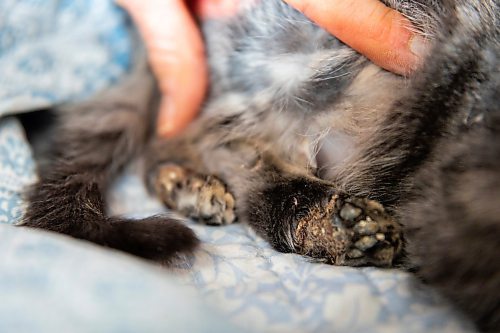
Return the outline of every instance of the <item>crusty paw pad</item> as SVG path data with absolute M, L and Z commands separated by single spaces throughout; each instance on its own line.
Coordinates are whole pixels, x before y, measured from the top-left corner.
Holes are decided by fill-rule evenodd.
M 311 208 L 309 214 L 297 221 L 294 237 L 295 246 L 298 253 L 326 260 L 332 264 L 353 266 L 372 265 L 386 267 L 391 266 L 395 258 L 401 253 L 402 244 L 401 226 L 385 212 L 384 208 L 378 202 L 362 198 L 355 198 L 337 195 L 333 195 L 328 202 Z
M 233 223 L 235 221 L 234 202 L 234 198 L 227 190 L 225 186 L 220 180 L 213 176 L 206 176 L 194 173 L 179 166 L 174 164 L 166 164 L 159 168 L 156 176 L 155 183 L 156 191 L 166 206 L 188 217 L 190 217 L 210 225 L 220 225 Z

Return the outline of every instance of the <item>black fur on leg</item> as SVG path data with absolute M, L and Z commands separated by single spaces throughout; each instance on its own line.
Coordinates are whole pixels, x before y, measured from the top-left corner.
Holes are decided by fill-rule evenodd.
M 498 167 L 500 160 L 500 112 L 490 113 L 490 125 L 464 136 L 462 143 L 455 143 L 449 147 L 450 154 L 442 157 L 420 173 L 416 179 L 415 200 L 405 207 L 402 220 L 406 225 L 407 249 L 411 263 L 417 267 L 419 276 L 451 300 L 468 314 L 483 332 L 500 332 L 500 262 L 497 257 L 500 252 L 500 206 L 498 200 L 500 196 L 500 171 Z
M 145 258 L 155 260 L 167 260 L 179 253 L 190 253 L 197 247 L 199 241 L 193 231 L 178 220 L 163 216 L 153 216 L 138 220 L 132 220 L 113 218 L 109 218 L 107 222 L 111 225 L 111 234 L 107 235 L 105 245 L 114 248 Z
M 331 196 L 335 194 L 334 189 L 326 183 L 301 176 L 290 176 L 288 178 L 284 176 L 280 179 L 277 177 L 267 183 L 258 191 L 249 193 L 246 213 L 248 221 L 257 232 L 268 240 L 274 248 L 282 252 L 295 252 L 295 247 L 293 237 L 299 218 L 306 216 L 311 208 L 317 205 L 326 205 Z
M 198 244 L 198 240 L 192 230 L 174 218 L 162 216 L 154 216 L 139 220 L 131 220 L 114 217 L 106 217 L 105 212 L 104 201 L 98 184 L 89 174 L 69 175 L 61 174 L 57 177 L 42 178 L 31 190 L 27 195 L 28 209 L 24 217 L 24 226 L 43 229 L 61 233 L 108 247 L 118 249 L 146 259 L 167 261 L 178 253 L 183 252 L 192 252 Z
M 54 130 L 51 155 L 47 164 L 39 170 L 40 179 L 27 194 L 28 207 L 22 225 L 29 227 L 50 230 L 120 250 L 149 259 L 157 259 L 168 262 L 170 258 L 179 252 L 190 252 L 197 246 L 198 240 L 192 231 L 175 219 L 157 216 L 135 221 L 106 216 L 103 196 L 113 178 L 119 173 L 128 162 L 142 151 L 150 139 L 152 123 L 148 119 L 153 119 L 158 99 L 153 80 L 146 66 L 145 58 L 132 74 L 119 85 L 97 96 L 92 100 L 56 110 L 59 122 Z

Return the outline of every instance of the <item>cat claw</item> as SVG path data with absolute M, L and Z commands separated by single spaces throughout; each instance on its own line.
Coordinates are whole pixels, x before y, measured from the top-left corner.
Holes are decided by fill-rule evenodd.
M 299 253 L 318 258 L 324 259 L 332 264 L 352 266 L 373 265 L 381 267 L 389 267 L 402 250 L 402 227 L 390 217 L 379 203 L 370 199 L 346 197 L 334 194 L 329 201 L 319 209 L 315 207 L 309 215 L 300 220 L 295 231 L 296 249 Z
M 167 164 L 160 167 L 156 175 L 155 184 L 156 192 L 159 196 L 166 206 L 186 216 L 202 222 L 209 225 L 223 225 L 233 223 L 236 219 L 234 210 L 235 208 L 235 200 L 231 193 L 228 192 L 225 185 L 217 178 L 213 176 L 205 176 L 194 173 L 179 166 L 174 164 Z

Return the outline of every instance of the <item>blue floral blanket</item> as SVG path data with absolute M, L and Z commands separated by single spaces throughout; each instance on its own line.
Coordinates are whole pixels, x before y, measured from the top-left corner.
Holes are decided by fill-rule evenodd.
M 232 332 L 240 331 L 279 332 L 472 332 L 471 326 L 444 301 L 403 271 L 369 268 L 356 269 L 312 263 L 300 256 L 275 252 L 247 226 L 239 224 L 217 228 L 190 224 L 203 241 L 202 247 L 187 264 L 168 271 L 123 254 L 58 235 L 14 227 L 23 212 L 22 190 L 36 179 L 35 166 L 23 129 L 14 114 L 48 107 L 61 102 L 82 98 L 116 81 L 128 69 L 131 56 L 130 22 L 126 15 L 109 0 L 1 0 L 0 5 L 0 322 L 0 332 Z M 163 207 L 146 193 L 135 169 L 132 165 L 129 171 L 118 181 L 109 195 L 110 211 L 115 214 L 142 216 L 165 211 Z

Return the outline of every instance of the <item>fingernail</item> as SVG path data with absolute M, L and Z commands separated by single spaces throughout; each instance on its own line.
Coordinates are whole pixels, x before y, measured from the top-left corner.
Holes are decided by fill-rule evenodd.
M 167 137 L 173 135 L 176 129 L 174 118 L 176 113 L 175 106 L 171 98 L 166 98 L 164 97 L 161 102 L 157 122 L 158 120 L 157 131 L 159 136 Z
M 423 58 L 427 52 L 428 48 L 428 44 L 426 40 L 422 37 L 417 35 L 414 35 L 410 40 L 409 45 L 410 51 L 415 55 L 420 58 Z

